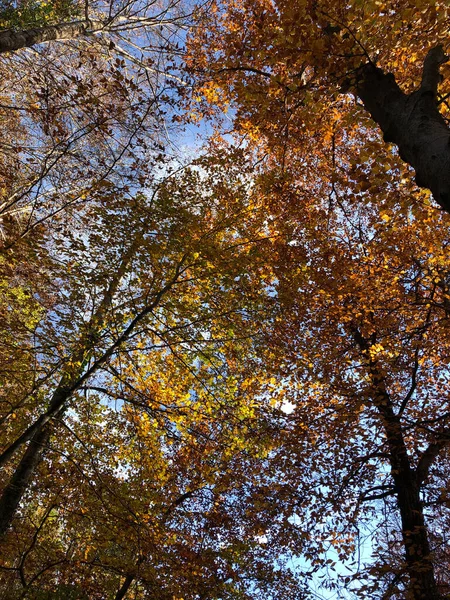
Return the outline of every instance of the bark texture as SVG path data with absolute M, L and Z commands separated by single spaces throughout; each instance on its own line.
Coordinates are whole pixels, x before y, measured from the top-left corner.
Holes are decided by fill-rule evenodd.
M 0 54 L 3 53 L 16 51 L 22 48 L 29 47 L 45 42 L 58 40 L 71 39 L 93 33 L 95 25 L 89 20 L 80 20 L 72 22 L 18 31 L 11 30 L 0 31 Z
M 395 143 L 398 147 L 401 158 L 415 169 L 417 186 L 430 189 L 434 198 L 444 210 L 450 213 L 450 129 L 439 111 L 437 96 L 437 90 L 440 79 L 439 67 L 448 60 L 443 51 L 442 46 L 438 46 L 429 51 L 424 63 L 422 81 L 419 89 L 409 95 L 402 92 L 392 74 L 387 74 L 372 64 L 365 65 L 361 70 L 361 75 L 356 87 L 356 93 L 373 119 L 383 131 L 385 141 Z
M 400 421 L 398 417 L 393 410 L 391 401 L 383 385 L 378 388 L 374 401 L 383 420 L 386 438 L 389 449 L 389 458 L 391 469 L 391 474 L 394 481 L 397 502 L 402 524 L 402 536 L 405 555 L 405 564 L 409 579 L 409 590 L 415 600 L 442 600 L 436 581 L 428 536 L 428 532 L 424 517 L 423 505 L 420 499 L 420 482 L 409 458 Z

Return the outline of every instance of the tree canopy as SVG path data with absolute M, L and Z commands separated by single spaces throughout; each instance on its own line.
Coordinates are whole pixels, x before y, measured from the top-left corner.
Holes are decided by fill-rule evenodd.
M 4 598 L 203 600 L 355 598 L 442 600 L 450 594 L 448 530 L 450 447 L 449 371 L 450 341 L 450 132 L 449 9 L 446 2 L 411 0 L 380 2 L 227 0 L 204 3 L 131 2 L 25 2 L 3 4 L 0 11 L 0 162 L 0 424 L 0 589 Z

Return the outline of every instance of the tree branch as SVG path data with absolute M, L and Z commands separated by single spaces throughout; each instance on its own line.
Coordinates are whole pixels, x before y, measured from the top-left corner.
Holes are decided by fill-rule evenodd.
M 421 484 L 428 476 L 430 467 L 439 454 L 450 442 L 450 428 L 444 430 L 438 435 L 438 439 L 430 444 L 426 450 L 422 454 L 418 462 L 415 472 L 418 483 Z
M 399 417 L 402 415 L 409 401 L 412 397 L 416 389 L 417 385 L 417 375 L 419 367 L 418 357 L 420 349 L 416 348 L 414 356 L 414 363 L 412 371 L 411 381 L 411 385 L 409 390 L 403 400 L 397 415 Z
M 447 62 L 448 58 L 444 53 L 442 45 L 438 45 L 429 51 L 424 61 L 422 77 L 420 88 L 420 92 L 430 92 L 436 97 L 438 86 L 441 80 L 440 70 L 440 66 L 446 62 Z

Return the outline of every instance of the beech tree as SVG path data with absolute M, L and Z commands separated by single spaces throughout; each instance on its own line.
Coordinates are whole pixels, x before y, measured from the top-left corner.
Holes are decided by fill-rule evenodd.
M 449 164 L 448 95 L 449 91 L 448 60 L 445 50 L 448 45 L 448 7 L 446 2 L 423 2 L 419 0 L 404 0 L 388 6 L 375 2 L 354 2 L 344 5 L 311 1 L 291 3 L 277 2 L 218 2 L 192 40 L 190 60 L 195 73 L 205 76 L 204 91 L 208 100 L 219 100 L 222 106 L 235 101 L 237 126 L 251 135 L 261 134 L 273 145 L 280 147 L 298 144 L 306 133 L 320 135 L 333 119 L 333 109 L 361 123 L 368 115 L 383 132 L 385 141 L 395 144 L 403 160 L 415 169 L 417 185 L 432 191 L 435 200 L 444 210 L 449 211 Z M 345 93 L 354 95 L 358 102 L 349 102 L 345 111 L 340 100 Z M 319 139 L 316 152 L 321 152 Z
M 272 351 L 281 345 L 280 375 L 286 400 L 296 405 L 289 424 L 288 447 L 281 451 L 290 454 L 293 466 L 287 470 L 291 483 L 286 485 L 283 495 L 296 485 L 303 490 L 296 499 L 292 496 L 290 510 L 299 516 L 299 526 L 305 530 L 304 551 L 316 565 L 324 563 L 323 553 L 327 541 L 334 545 L 342 562 L 353 553 L 359 533 L 377 522 L 385 522 L 388 540 L 372 535 L 372 548 L 402 545 L 404 553 L 380 551 L 380 561 L 373 560 L 368 572 L 352 574 L 360 586 L 354 594 L 378 598 L 380 581 L 385 581 L 384 598 L 443 598 L 449 591 L 442 552 L 446 544 L 441 512 L 446 503 L 446 486 L 442 478 L 448 466 L 448 411 L 446 406 L 448 317 L 447 261 L 448 217 L 436 215 L 435 208 L 421 207 L 405 226 L 401 210 L 385 212 L 396 191 L 370 205 L 349 190 L 326 220 L 317 208 L 317 200 L 285 189 L 284 198 L 292 194 L 306 210 L 302 220 L 292 217 L 290 240 L 280 247 L 279 291 L 280 311 L 271 344 Z M 351 574 L 345 583 L 352 589 Z
M 264 221 L 255 202 L 249 214 L 245 163 L 237 150 L 226 160 L 208 159 L 154 183 L 154 187 L 125 198 L 113 188 L 90 200 L 63 232 L 53 232 L 51 250 L 42 268 L 54 285 L 52 302 L 28 326 L 29 379 L 3 402 L 2 497 L 2 585 L 15 597 L 33 597 L 39 590 L 90 598 L 124 598 L 129 590 L 146 598 L 156 586 L 162 598 L 268 598 L 280 587 L 287 593 L 300 593 L 304 584 L 285 566 L 292 552 L 275 530 L 272 542 L 258 540 L 265 530 L 266 510 L 254 515 L 238 497 L 249 494 L 272 447 L 269 417 L 261 431 L 254 400 L 264 382 L 256 370 L 247 371 L 245 356 L 252 352 L 258 320 L 271 319 L 268 309 L 272 303 L 263 289 L 266 264 Z M 242 267 L 251 263 L 253 269 L 244 276 Z
M 429 489 L 439 490 L 447 463 L 446 357 L 447 315 L 447 218 L 430 208 L 429 189 L 440 208 L 449 213 L 450 156 L 448 50 L 448 5 L 442 2 L 402 1 L 387 5 L 377 2 L 326 3 L 322 2 L 230 2 L 218 2 L 191 38 L 188 62 L 198 87 L 191 103 L 202 115 L 232 109 L 234 132 L 265 161 L 264 185 L 269 212 L 293 224 L 280 257 L 277 292 L 282 307 L 272 346 L 276 347 L 285 331 L 280 370 L 288 383 L 280 383 L 297 407 L 293 417 L 291 455 L 299 467 L 285 493 L 303 484 L 314 499 L 301 502 L 303 527 L 311 519 L 329 530 L 328 538 L 340 549 L 341 560 L 351 550 L 360 517 L 381 514 L 359 509 L 371 502 L 395 500 L 400 530 L 390 540 L 403 546 L 403 560 L 395 551 L 377 574 L 386 573 L 385 597 L 444 598 L 448 593 L 445 567 L 438 566 L 444 541 L 439 541 L 440 524 L 431 507 L 446 501 L 428 498 Z M 325 560 L 315 556 L 314 534 L 305 534 L 305 552 L 315 561 Z M 376 585 L 353 590 L 358 595 L 382 593 Z M 320 460 L 311 439 L 325 448 Z M 443 233 L 431 241 L 429 226 Z M 359 493 L 352 498 L 349 490 L 355 481 Z M 321 522 L 320 510 L 328 515 Z M 293 499 L 292 513 L 298 512 Z
M 169 8 L 139 5 L 139 10 L 156 9 L 150 19 L 129 4 L 109 10 L 99 31 L 87 4 L 84 22 L 59 21 L 60 11 L 46 12 L 34 28 L 19 9 L 8 15 L 7 30 L 0 35 L 3 51 L 3 147 L 2 224 L 5 282 L 4 353 L 10 362 L 1 377 L 5 385 L 2 404 L 1 586 L 6 597 L 123 598 L 128 594 L 166 598 L 267 598 L 283 593 L 296 598 L 305 585 L 287 566 L 291 552 L 285 538 L 260 536 L 267 513 L 250 512 L 239 496 L 248 497 L 271 446 L 269 421 L 260 433 L 253 398 L 259 394 L 262 378 L 246 369 L 245 355 L 253 350 L 255 322 L 268 316 L 263 282 L 267 261 L 257 257 L 266 228 L 256 204 L 248 206 L 248 169 L 238 151 L 227 159 L 203 161 L 175 175 L 162 143 L 168 144 L 166 115 L 174 107 L 174 91 L 166 86 L 168 79 L 177 81 L 166 64 L 174 50 L 170 38 L 181 17 L 168 16 Z M 248 277 L 241 268 L 253 263 Z M 35 20 L 43 6 L 34 6 Z M 144 38 L 141 54 L 135 52 Z

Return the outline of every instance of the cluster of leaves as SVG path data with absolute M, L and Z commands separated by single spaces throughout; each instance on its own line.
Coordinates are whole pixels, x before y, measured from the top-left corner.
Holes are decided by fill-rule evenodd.
M 40 27 L 76 18 L 80 15 L 80 6 L 70 0 L 41 1 L 31 0 L 20 1 L 2 0 L 0 7 L 0 30 L 9 29 L 21 30 L 31 27 Z

